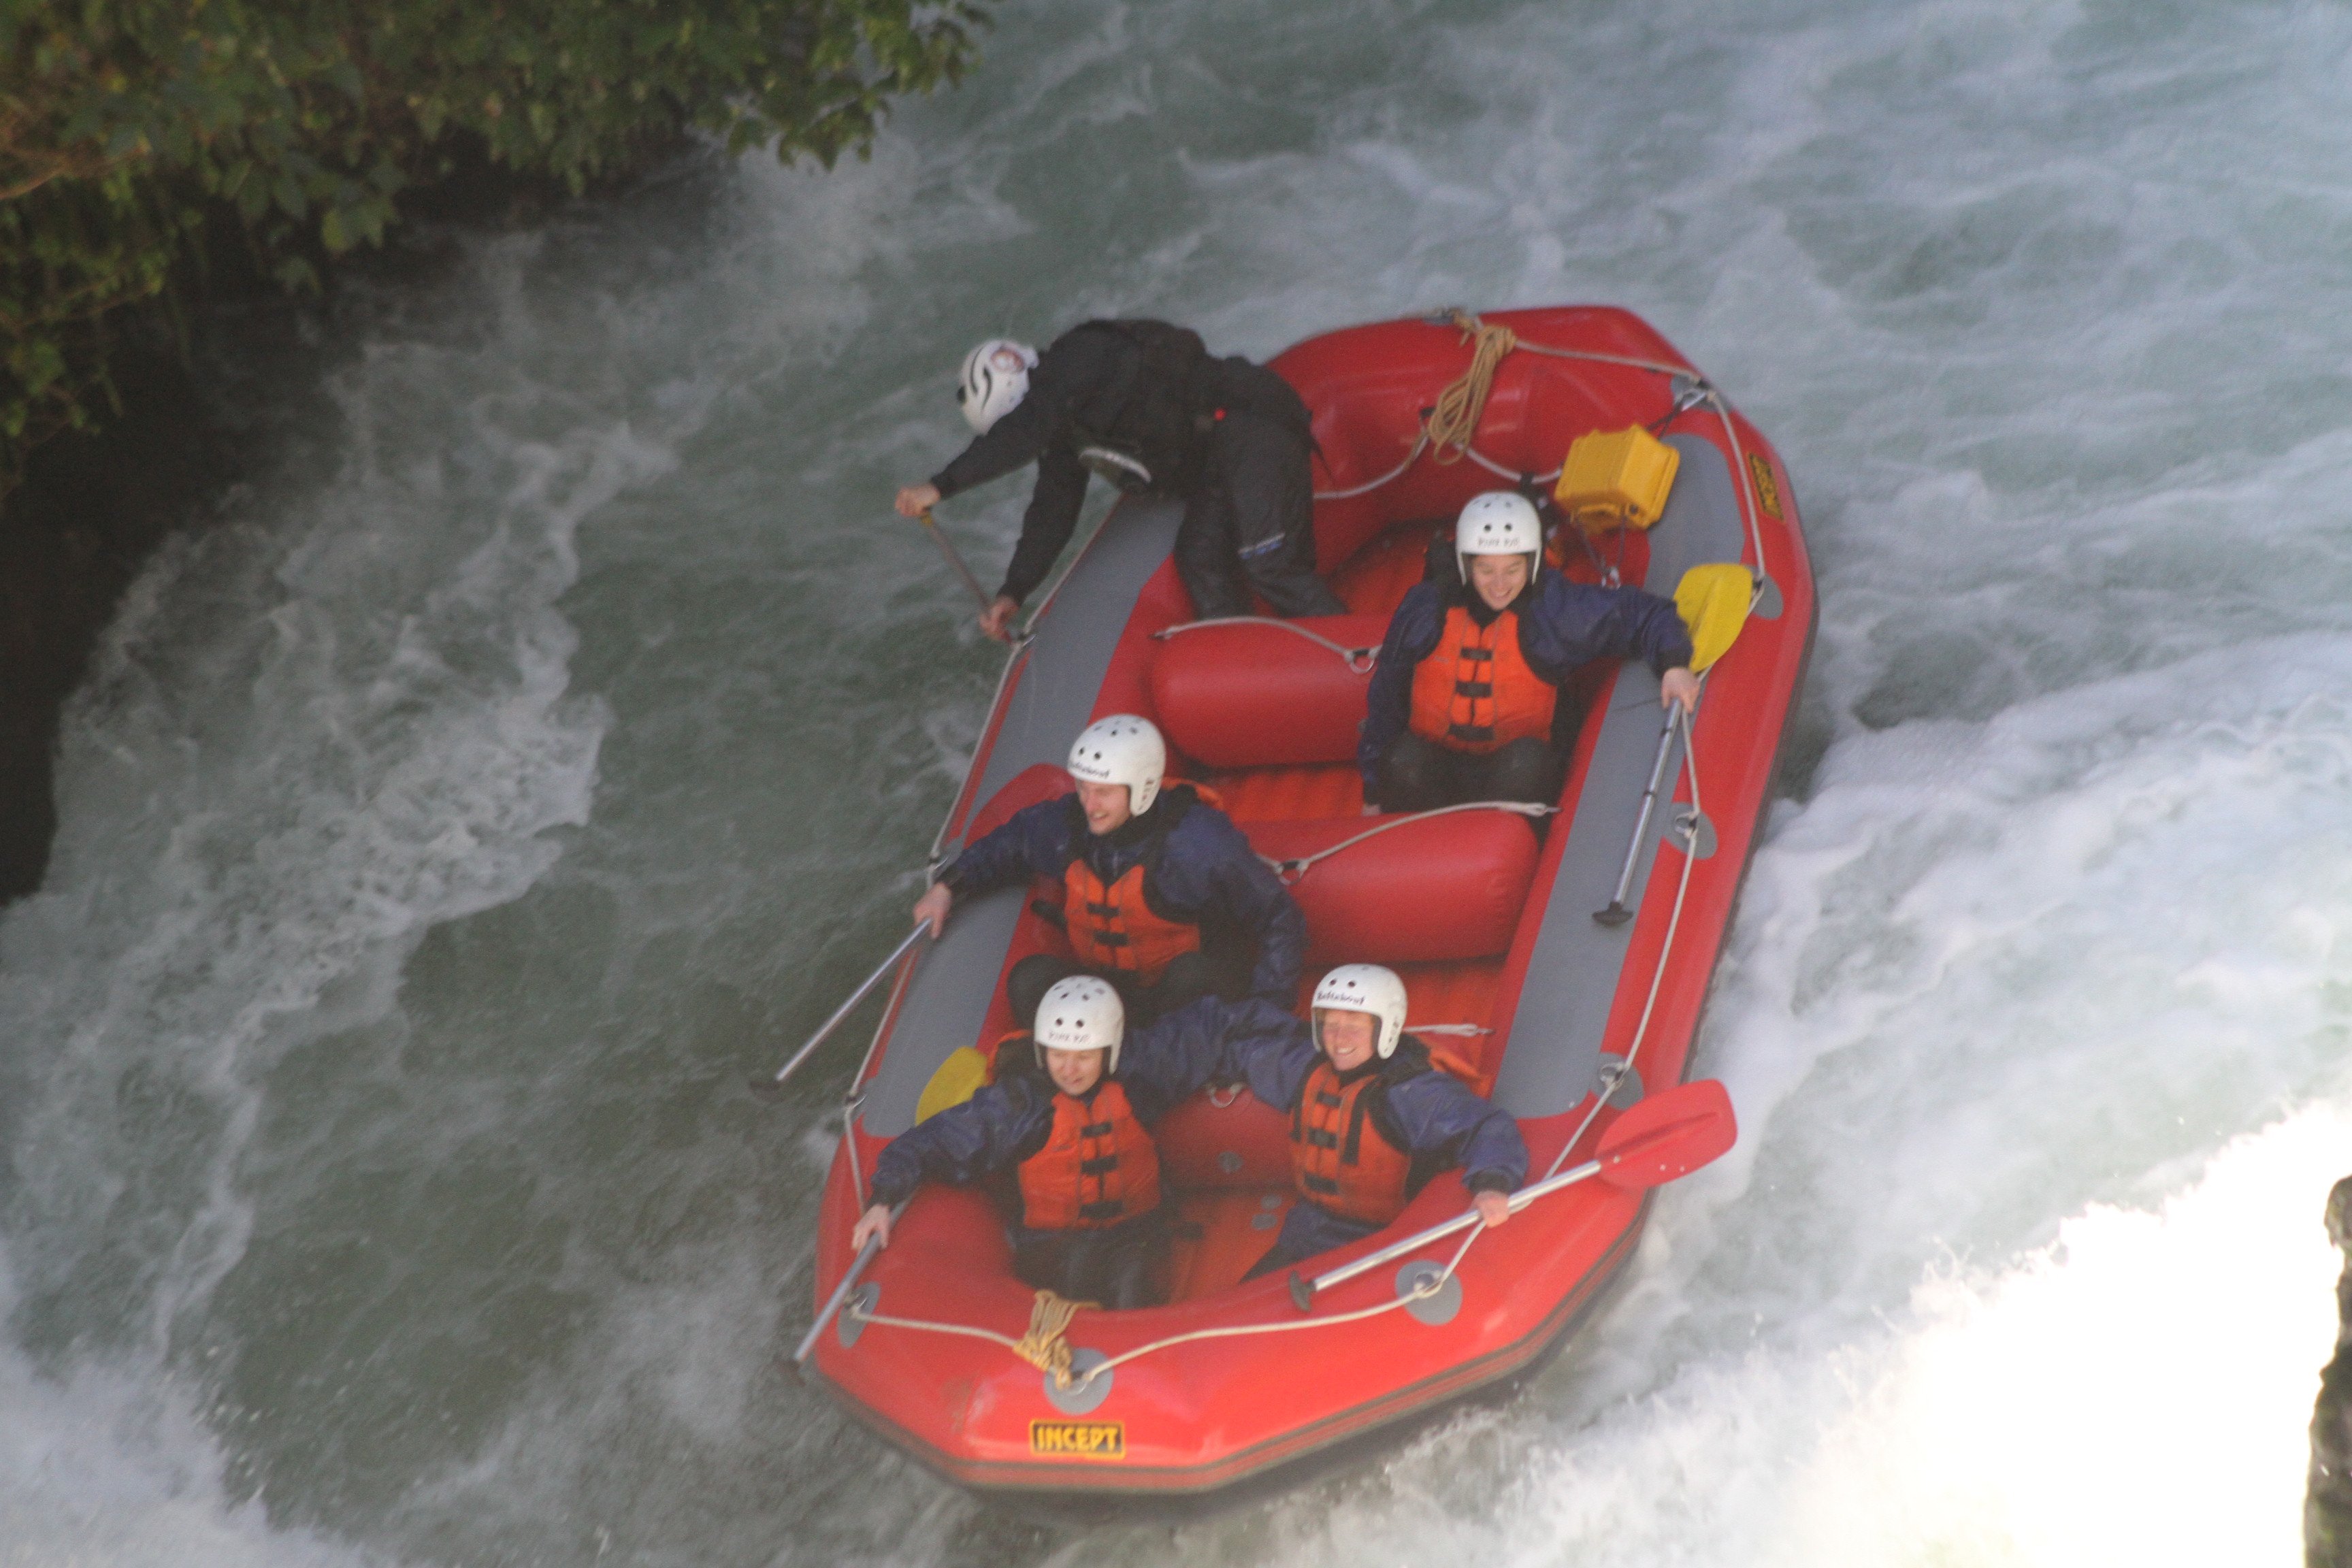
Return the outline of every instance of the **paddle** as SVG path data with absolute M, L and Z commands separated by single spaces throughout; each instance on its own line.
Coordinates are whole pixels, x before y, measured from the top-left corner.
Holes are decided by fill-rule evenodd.
M 953 543 L 936 524 L 930 510 L 927 508 L 919 515 L 919 522 L 929 531 L 950 566 L 968 590 L 983 616 L 991 609 L 992 602 Z
M 1685 574 L 1675 593 L 1675 605 L 1691 635 L 1694 651 L 1690 668 L 1701 675 L 1732 646 L 1747 618 L 1754 594 L 1754 578 L 1748 568 L 1738 563 L 1717 563 L 1693 567 Z M 1668 709 L 1635 826 L 1609 904 L 1591 916 L 1596 922 L 1611 928 L 1627 923 L 1633 914 L 1625 902 L 1653 816 L 1658 791 L 1664 779 L 1678 714 Z
M 1696 673 L 1704 673 L 1733 645 L 1747 618 L 1754 597 L 1754 576 L 1748 567 L 1728 562 L 1694 566 L 1683 575 L 1674 595 L 1676 607 L 1691 634 L 1695 652 L 1689 667 Z
M 1509 1195 L 1509 1208 L 1515 1214 L 1546 1195 L 1596 1176 L 1620 1190 L 1639 1191 L 1663 1184 L 1709 1163 L 1732 1147 L 1738 1131 L 1727 1093 L 1717 1080 L 1698 1080 L 1652 1095 L 1622 1114 L 1604 1131 L 1592 1160 Z M 1319 1292 L 1415 1251 L 1434 1241 L 1481 1222 L 1475 1208 L 1308 1281 L 1294 1270 L 1288 1279 L 1293 1302 L 1305 1312 Z
M 848 997 L 791 1058 L 770 1078 L 754 1078 L 750 1080 L 750 1091 L 757 1098 L 772 1102 L 781 1098 L 783 1082 L 892 970 L 929 931 L 928 923 L 919 922 L 908 935 Z

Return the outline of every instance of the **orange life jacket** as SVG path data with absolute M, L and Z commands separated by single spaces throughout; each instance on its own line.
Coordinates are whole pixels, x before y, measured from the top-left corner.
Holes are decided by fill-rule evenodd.
M 1344 1086 L 1337 1070 L 1327 1060 L 1318 1062 L 1305 1082 L 1291 1118 L 1290 1150 L 1295 1181 L 1301 1196 L 1339 1217 L 1382 1226 L 1394 1219 L 1405 1206 L 1412 1159 L 1370 1123 L 1369 1094 L 1384 1081 L 1381 1072 L 1369 1072 Z
M 1131 976 L 1143 986 L 1156 984 L 1169 965 L 1182 954 L 1201 949 L 1200 927 L 1165 918 L 1150 910 L 1145 895 L 1148 868 L 1158 861 L 1156 854 L 1135 865 L 1108 885 L 1079 858 L 1074 857 L 1066 868 L 1064 915 L 1074 958 L 1086 968 L 1112 975 Z
M 1017 1167 L 1024 1224 L 1032 1228 L 1052 1230 L 1107 1228 L 1155 1209 L 1160 1205 L 1159 1156 L 1150 1134 L 1134 1115 L 1121 1084 L 1112 1079 L 1102 1083 L 1088 1101 L 1056 1092 L 1052 1129 L 1043 1149 Z
M 1471 753 L 1487 753 L 1520 739 L 1550 735 L 1559 689 L 1529 667 L 1519 646 L 1517 613 L 1504 610 L 1487 626 L 1480 627 L 1465 605 L 1450 608 L 1436 647 L 1414 667 L 1409 722 L 1412 732 L 1444 747 Z

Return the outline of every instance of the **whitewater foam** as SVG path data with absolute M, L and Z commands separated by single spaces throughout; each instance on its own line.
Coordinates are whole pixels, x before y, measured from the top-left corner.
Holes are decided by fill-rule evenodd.
M 16 1296 L 0 1351 L 0 1563 L 1376 1561 L 2021 1563 L 2285 1558 L 2327 1299 L 2320 1202 L 2348 1168 L 2352 561 L 2338 500 L 2352 449 L 2339 75 L 2352 27 L 2341 13 L 1995 4 L 1433 7 L 1375 0 L 1270 14 L 1055 2 L 1001 17 L 983 70 L 829 174 L 701 155 L 526 235 L 469 239 L 446 279 L 358 288 L 329 322 L 332 374 L 268 412 L 277 458 L 136 584 L 65 728 L 58 851 L 45 891 L 0 918 L 0 1220 Z M 1820 571 L 1824 615 L 1797 773 L 1756 861 L 1700 1047 L 1746 1129 L 1730 1158 L 1669 1192 L 1613 1304 L 1528 1392 L 1289 1498 L 1189 1530 L 1045 1531 L 975 1506 L 875 1445 L 775 1367 L 806 1308 L 808 1227 L 854 1031 L 829 1045 L 782 1110 L 757 1110 L 737 1087 L 798 1043 L 898 932 L 997 672 L 956 584 L 886 500 L 960 444 L 947 380 L 964 343 L 1002 331 L 1041 339 L 1085 313 L 1167 313 L 1254 354 L 1350 321 L 1570 300 L 1629 304 L 1703 363 L 1788 458 Z M 1024 490 L 1010 481 L 941 510 L 984 577 L 1018 531 Z

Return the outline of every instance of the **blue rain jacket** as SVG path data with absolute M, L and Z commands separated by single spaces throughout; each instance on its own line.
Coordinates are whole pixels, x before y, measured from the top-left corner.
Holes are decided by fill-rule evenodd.
M 1633 587 L 1610 589 L 1570 581 L 1546 564 L 1508 609 L 1517 614 L 1521 653 L 1538 675 L 1559 685 L 1580 665 L 1597 658 L 1643 658 L 1657 674 L 1687 664 L 1693 655 L 1688 631 L 1672 600 Z M 1408 727 L 1414 668 L 1436 648 L 1450 608 L 1462 603 L 1482 616 L 1484 604 L 1461 584 L 1425 580 L 1409 590 L 1391 617 L 1368 691 L 1368 712 L 1360 731 L 1358 760 L 1369 793 L 1376 788 L 1379 760 Z
M 1438 1170 L 1459 1164 L 1468 1190 L 1510 1192 L 1523 1184 L 1530 1159 L 1514 1119 L 1431 1064 L 1425 1045 L 1408 1034 L 1390 1058 L 1365 1065 L 1349 1078 L 1377 1071 L 1388 1080 L 1369 1111 L 1380 1132 L 1413 1157 L 1408 1192 L 1417 1192 Z M 1322 1058 L 1307 1026 L 1293 1017 L 1286 1038 L 1244 1042 L 1230 1069 L 1244 1077 L 1260 1100 L 1286 1111 L 1294 1109 L 1312 1069 Z M 1360 1239 L 1381 1227 L 1335 1215 L 1303 1199 L 1291 1205 L 1268 1257 L 1286 1262 L 1300 1260 Z
M 1515 1191 L 1526 1176 L 1529 1155 L 1514 1119 L 1446 1073 L 1433 1067 L 1423 1042 L 1407 1034 L 1389 1059 L 1375 1058 L 1342 1079 L 1347 1082 L 1367 1074 L 1381 1074 L 1384 1087 L 1371 1097 L 1369 1117 L 1379 1132 L 1413 1159 L 1408 1193 L 1415 1192 L 1439 1170 L 1460 1165 L 1469 1190 Z M 1285 1013 L 1286 1030 L 1239 1037 L 1225 1075 L 1242 1078 L 1260 1101 L 1286 1113 L 1295 1110 L 1311 1070 L 1324 1058 L 1306 1022 Z
M 1150 908 L 1170 920 L 1204 927 L 1204 947 L 1219 925 L 1255 940 L 1256 951 L 1250 984 L 1251 994 L 1286 1008 L 1295 1003 L 1307 940 L 1304 918 L 1297 903 L 1224 813 L 1199 800 L 1188 785 L 1163 788 L 1151 808 L 1108 835 L 1091 834 L 1074 795 L 1025 807 L 965 849 L 940 877 L 960 898 L 1024 882 L 1034 876 L 1058 881 L 1075 854 L 1108 885 L 1150 856 L 1163 832 L 1167 840 L 1156 868 L 1146 876 L 1146 900 Z
M 966 1102 L 937 1113 L 892 1141 L 876 1161 L 870 1201 L 896 1205 L 929 1179 L 967 1184 L 1019 1164 L 1042 1150 L 1050 1132 L 1058 1090 L 1041 1071 L 1018 1068 L 979 1090 Z M 1286 1011 L 1255 1000 L 1229 1004 L 1213 996 L 1200 998 L 1153 1024 L 1126 1033 L 1117 1075 L 1137 1119 L 1148 1127 L 1227 1068 L 1236 1053 L 1248 1054 L 1286 1036 L 1298 1021 Z

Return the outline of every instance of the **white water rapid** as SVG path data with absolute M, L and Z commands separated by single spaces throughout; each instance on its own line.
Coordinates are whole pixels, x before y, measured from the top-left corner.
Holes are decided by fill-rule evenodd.
M 2322 1201 L 2352 1162 L 2352 13 L 2323 3 L 1357 0 L 1285 5 L 1005 5 L 982 69 L 830 174 L 704 156 L 523 236 L 472 239 L 442 274 L 356 289 L 327 322 L 321 372 L 221 385 L 269 435 L 258 471 L 145 572 L 65 720 L 57 858 L 45 890 L 0 914 L 0 1566 L 15 1568 L 551 1564 L 1524 1564 L 1842 1568 L 2295 1563 L 2308 1410 L 2334 1329 Z M 1291 1494 L 1184 1527 L 1042 1528 L 989 1511 L 878 1447 L 775 1366 L 808 1313 L 808 1227 L 850 1039 L 782 1110 L 743 1094 L 894 940 L 995 678 L 956 584 L 886 500 L 960 444 L 948 379 L 969 342 L 1111 312 L 1169 315 L 1243 353 L 1386 315 L 1576 300 L 1622 302 L 1654 321 L 1777 441 L 1793 474 L 1821 579 L 1822 634 L 1782 800 L 1757 859 L 1700 1047 L 1744 1121 L 1733 1156 L 1665 1194 L 1622 1295 L 1530 1388 Z M 1018 521 L 1015 481 L 942 510 L 992 582 Z

